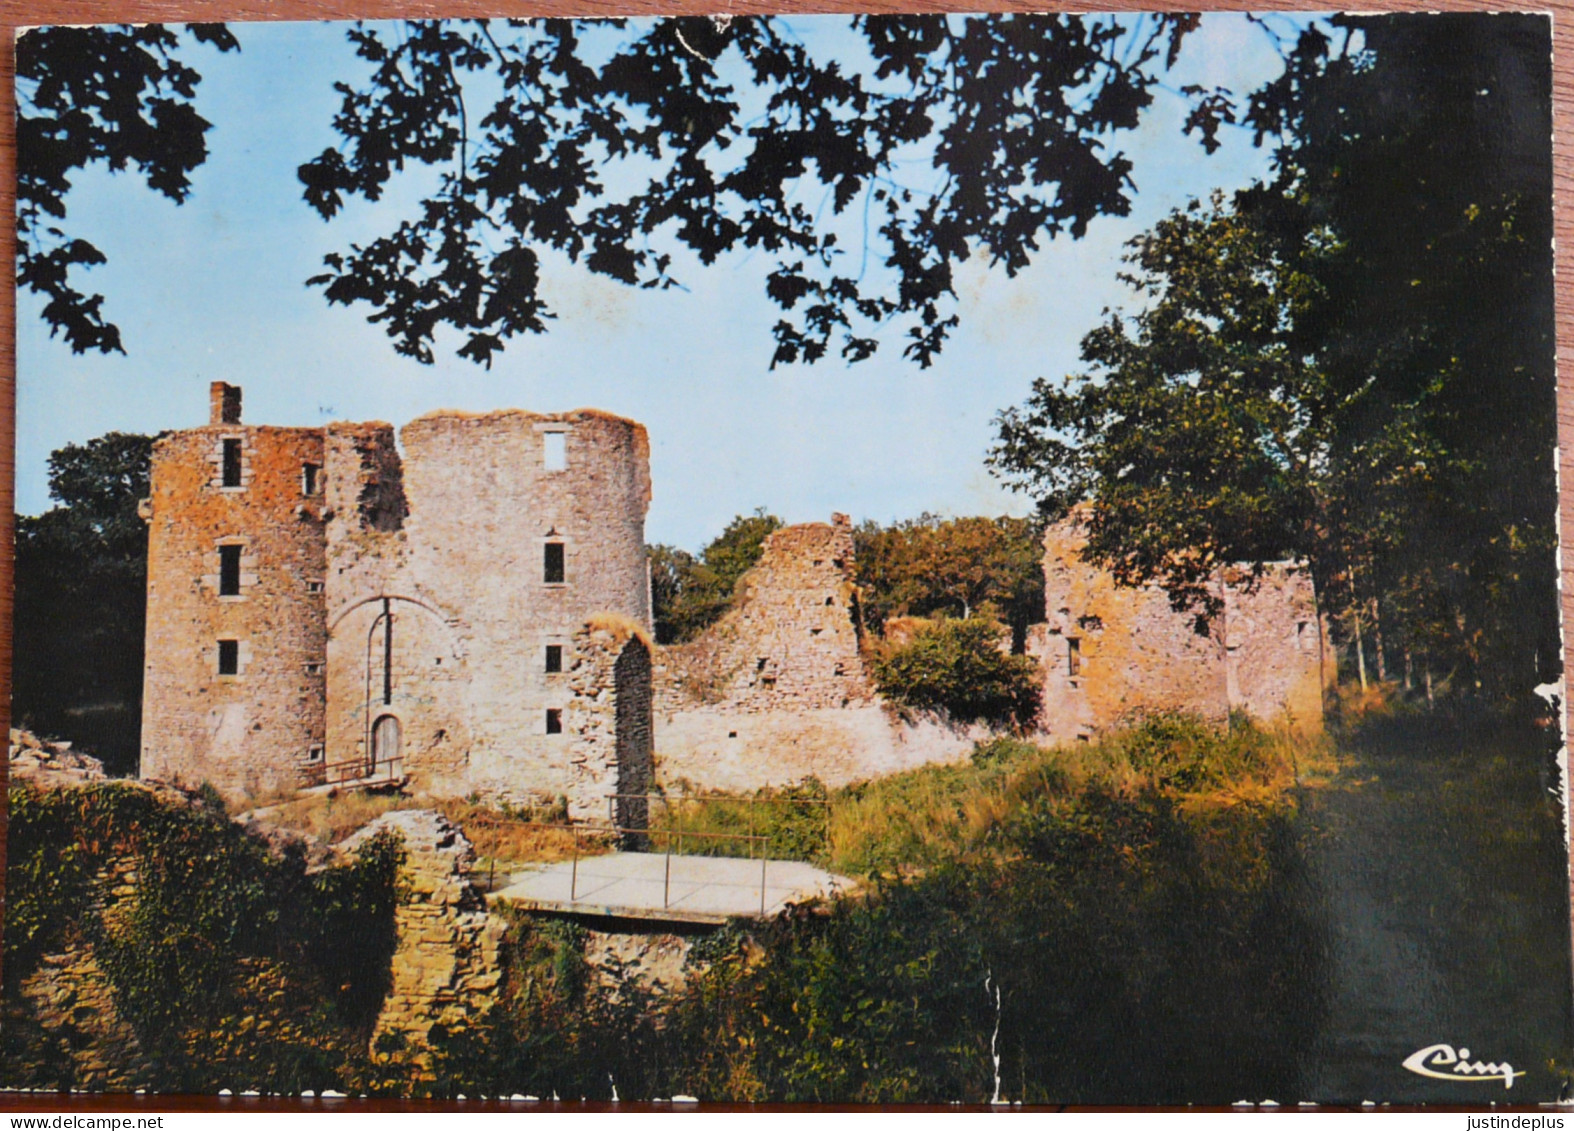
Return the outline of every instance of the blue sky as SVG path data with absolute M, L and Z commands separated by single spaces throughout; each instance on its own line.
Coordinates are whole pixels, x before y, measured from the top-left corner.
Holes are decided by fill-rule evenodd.
M 766 257 L 738 257 L 682 273 L 687 290 L 637 291 L 549 259 L 542 290 L 559 316 L 547 334 L 512 341 L 488 371 L 452 355 L 457 339 L 440 337 L 433 367 L 399 357 L 363 307 L 331 307 L 303 281 L 320 269 L 323 255 L 391 229 L 423 185 L 412 175 L 375 205 L 357 203 L 327 224 L 301 202 L 295 167 L 333 143 L 334 79 L 359 73 L 341 24 L 238 24 L 239 56 L 197 49 L 188 56 L 203 74 L 198 109 L 215 125 L 189 201 L 178 207 L 130 176 L 83 171 L 68 201 L 71 231 L 96 243 L 110 259 L 77 285 L 105 293 L 108 316 L 120 326 L 127 356 L 75 355 L 40 322 L 38 300 L 24 292 L 18 300 L 18 511 L 47 509 L 47 453 L 113 430 L 150 432 L 205 423 L 209 380 L 243 384 L 247 422 L 311 426 L 332 419 L 405 421 L 435 408 L 562 410 L 591 405 L 642 420 L 651 430 L 654 491 L 646 538 L 698 550 L 734 515 L 763 505 L 790 522 L 824 520 L 834 509 L 887 522 L 929 510 L 949 514 L 1026 513 L 1027 501 L 1004 490 L 983 468 L 996 412 L 1025 398 L 1033 379 L 1076 371 L 1078 343 L 1107 306 L 1129 305 L 1130 295 L 1115 278 L 1122 243 L 1191 198 L 1243 185 L 1267 171 L 1267 157 L 1242 130 L 1227 130 L 1222 150 L 1209 157 L 1181 131 L 1184 103 L 1173 91 L 1189 82 L 1249 91 L 1280 69 L 1271 39 L 1237 14 L 1211 14 L 1191 40 L 1141 129 L 1114 143 L 1134 159 L 1137 191 L 1130 217 L 1098 219 L 1083 240 L 1056 239 L 1014 280 L 973 260 L 960 272 L 960 327 L 937 364 L 925 371 L 900 358 L 900 342 L 889 338 L 874 359 L 850 367 L 839 360 L 769 370 L 777 310 L 763 295 Z M 818 48 L 846 34 L 844 17 L 795 17 L 794 30 Z

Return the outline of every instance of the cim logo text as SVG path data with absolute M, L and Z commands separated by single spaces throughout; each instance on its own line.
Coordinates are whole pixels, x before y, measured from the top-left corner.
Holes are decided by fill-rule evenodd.
M 1516 1072 L 1510 1063 L 1471 1060 L 1470 1049 L 1462 1047 L 1457 1050 L 1449 1044 L 1435 1044 L 1418 1050 L 1403 1061 L 1403 1068 L 1419 1075 L 1431 1078 L 1461 1082 L 1478 1082 L 1488 1080 L 1502 1080 L 1505 1089 L 1511 1088 L 1515 1078 L 1526 1075 L 1523 1071 Z

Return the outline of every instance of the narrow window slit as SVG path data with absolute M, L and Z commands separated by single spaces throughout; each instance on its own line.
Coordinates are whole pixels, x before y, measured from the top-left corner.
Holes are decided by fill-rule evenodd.
M 241 440 L 237 438 L 227 438 L 222 441 L 222 485 L 228 489 L 242 486 L 242 463 Z
M 240 576 L 242 547 L 238 545 L 225 545 L 219 547 L 220 568 L 219 591 L 220 596 L 239 596 L 241 587 Z

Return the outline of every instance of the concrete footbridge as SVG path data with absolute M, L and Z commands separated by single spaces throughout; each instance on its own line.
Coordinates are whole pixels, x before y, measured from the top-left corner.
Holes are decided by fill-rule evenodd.
M 771 918 L 789 907 L 852 891 L 855 881 L 799 861 L 619 851 L 518 870 L 489 896 L 527 910 L 678 923 L 719 924 L 733 918 Z

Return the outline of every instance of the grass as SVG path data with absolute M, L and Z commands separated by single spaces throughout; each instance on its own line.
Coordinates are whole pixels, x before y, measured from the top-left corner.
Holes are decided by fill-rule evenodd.
M 540 826 L 566 822 L 566 813 L 558 806 L 526 810 L 493 807 L 462 799 L 437 799 L 426 802 L 461 827 L 473 845 L 477 858 L 473 872 L 477 876 L 503 872 L 517 865 L 554 862 L 570 858 L 576 851 L 575 836 L 567 830 Z M 611 846 L 607 839 L 581 835 L 576 849 L 580 856 L 594 855 L 609 851 Z
M 1284 800 L 1291 786 L 1324 780 L 1337 768 L 1331 741 L 1259 724 L 1240 716 L 1221 726 L 1182 713 L 1164 713 L 1090 741 L 1048 747 L 1004 736 L 978 745 L 967 763 L 929 766 L 831 791 L 816 780 L 748 793 L 672 792 L 650 806 L 651 848 L 687 854 L 806 860 L 840 873 L 871 878 L 918 875 L 946 861 L 1011 857 L 1021 842 L 1019 826 L 1031 813 L 1056 813 L 1092 791 L 1126 799 L 1159 792 L 1184 809 L 1203 811 L 1241 805 L 1271 806 Z M 567 860 L 577 849 L 570 832 L 540 826 L 565 821 L 563 804 L 527 809 L 482 804 L 473 799 L 425 799 L 354 791 L 299 798 L 267 807 L 265 820 L 325 844 L 335 843 L 385 813 L 399 809 L 435 808 L 464 829 L 476 852 L 475 874 L 490 877 L 522 865 Z M 613 848 L 609 839 L 580 836 L 578 854 L 593 855 Z
M 358 791 L 343 791 L 338 793 L 301 796 L 251 810 L 255 816 L 272 826 L 288 830 L 326 845 L 337 843 L 384 814 L 396 810 L 429 807 L 424 803 L 397 793 L 370 793 Z
M 461 827 L 476 852 L 473 874 L 488 877 L 528 863 L 548 863 L 570 858 L 576 849 L 574 836 L 568 831 L 539 827 L 566 820 L 561 803 L 530 809 L 485 805 L 469 799 L 412 797 L 404 794 L 347 791 L 296 798 L 253 811 L 268 825 L 285 829 L 326 846 L 335 844 L 388 812 L 413 809 L 434 809 Z M 581 835 L 578 845 L 579 855 L 594 855 L 611 849 L 606 839 Z
M 1332 742 L 1324 736 L 1299 736 L 1283 726 L 1265 727 L 1240 716 L 1220 726 L 1183 714 L 1167 712 L 1089 742 L 1047 747 L 1009 737 L 978 744 L 967 764 L 929 766 L 832 791 L 812 779 L 791 787 L 736 794 L 675 795 L 652 811 L 653 843 L 662 846 L 664 832 L 675 835 L 675 852 L 743 856 L 750 847 L 740 834 L 755 834 L 772 857 L 807 860 L 841 873 L 872 877 L 916 874 L 943 861 L 1009 854 L 1016 838 L 1009 834 L 1025 813 L 1096 791 L 1127 798 L 1158 791 L 1188 810 L 1278 804 L 1294 785 L 1325 782 L 1338 768 Z M 739 839 L 683 839 L 678 833 L 728 834 Z

